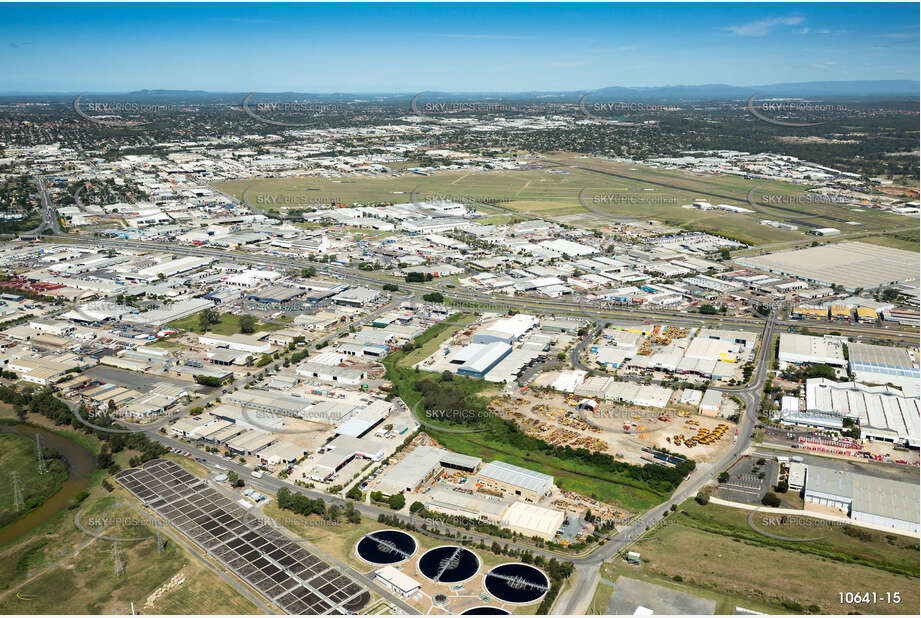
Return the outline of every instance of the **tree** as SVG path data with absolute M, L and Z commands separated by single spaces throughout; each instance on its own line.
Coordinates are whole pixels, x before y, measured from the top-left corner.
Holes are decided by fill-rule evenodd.
M 316 272 L 316 268 L 312 266 L 301 269 L 301 277 L 307 278 L 315 276 Z
M 244 334 L 250 334 L 256 331 L 257 320 L 254 316 L 244 314 L 240 316 L 238 320 L 240 332 Z
M 422 502 L 418 501 L 414 501 L 410 507 L 410 512 L 412 513 L 416 513 L 424 509 L 424 506 Z
M 842 430 L 841 434 L 846 437 L 848 437 L 857 440 L 861 440 L 861 433 L 859 427 L 854 426 L 846 430 Z
M 109 469 L 115 462 L 112 456 L 108 446 L 104 444 L 101 449 L 97 457 L 97 466 L 102 469 Z
M 428 302 L 439 303 L 443 303 L 445 297 L 439 292 L 434 292 L 423 295 L 423 300 Z
M 893 301 L 898 297 L 900 293 L 898 289 L 889 287 L 883 291 L 881 296 L 884 301 Z
M 730 477 L 728 473 L 724 471 L 719 474 L 718 478 L 718 482 L 720 483 L 724 483 L 728 481 Z
M 762 499 L 762 504 L 771 507 L 779 507 L 781 503 L 780 499 L 775 493 L 771 492 L 767 492 Z
M 816 364 L 812 364 L 806 369 L 806 378 L 824 378 L 834 380 L 836 376 L 834 368 L 825 364 L 818 363 Z
M 363 495 L 358 485 L 353 485 L 349 490 L 346 495 L 349 498 L 358 501 L 362 500 Z
M 383 290 L 388 291 L 390 291 L 394 292 L 399 291 L 399 287 L 396 285 L 391 283 L 387 283 L 382 286 Z
M 354 524 L 361 523 L 361 514 L 355 507 L 352 503 L 346 503 L 345 508 L 345 513 L 346 517 L 349 522 Z
M 695 501 L 700 505 L 704 505 L 708 504 L 710 499 L 709 495 L 703 492 L 699 492 L 695 497 Z
M 399 510 L 404 507 L 406 502 L 404 497 L 402 493 L 398 493 L 390 496 L 388 503 L 391 509 L 395 510 Z

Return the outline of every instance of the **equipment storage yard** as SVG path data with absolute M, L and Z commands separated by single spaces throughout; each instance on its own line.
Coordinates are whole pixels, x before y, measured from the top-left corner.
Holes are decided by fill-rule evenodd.
M 634 324 L 632 325 L 610 326 L 601 331 L 588 348 L 584 359 L 589 367 L 602 369 L 607 375 L 638 376 L 661 380 L 677 375 L 688 381 L 699 383 L 709 380 L 730 383 L 743 380 L 743 366 L 752 359 L 759 337 L 755 332 L 735 330 L 679 327 L 661 324 Z
M 627 462 L 642 465 L 649 462 L 651 455 L 643 448 L 660 448 L 702 462 L 713 461 L 734 442 L 736 424 L 724 418 L 714 418 L 690 412 L 677 404 L 677 394 L 672 399 L 669 408 L 653 409 L 606 403 L 598 404 L 595 410 L 589 409 L 587 402 L 593 399 L 552 392 L 530 390 L 524 393 L 494 399 L 490 404 L 491 411 L 504 418 L 514 419 L 523 431 L 551 443 L 606 452 Z M 722 424 L 721 437 L 687 446 L 685 439 L 699 435 L 700 430 L 715 433 Z M 735 408 L 735 403 L 724 399 L 723 409 L 727 412 Z M 684 437 L 676 443 L 675 435 Z

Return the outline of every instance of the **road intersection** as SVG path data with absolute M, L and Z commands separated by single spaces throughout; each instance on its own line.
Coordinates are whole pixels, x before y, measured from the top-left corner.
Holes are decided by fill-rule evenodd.
M 583 337 L 570 351 L 570 359 L 576 367 L 584 367 L 580 355 L 607 320 L 658 320 L 681 326 L 713 326 L 719 328 L 735 327 L 761 331 L 760 345 L 749 382 L 745 385 L 717 389 L 742 399 L 744 413 L 740 414 L 738 433 L 733 447 L 716 462 L 699 465 L 669 499 L 636 519 L 587 555 L 574 557 L 526 546 L 508 545 L 560 560 L 572 560 L 576 569 L 570 584 L 557 600 L 554 610 L 556 614 L 581 614 L 587 610 L 600 574 L 601 565 L 626 549 L 669 513 L 671 508 L 694 496 L 747 451 L 750 446 L 759 406 L 761 389 L 772 361 L 773 340 L 777 326 L 785 329 L 800 323 L 779 320 L 775 309 L 766 317 L 727 317 L 659 310 L 598 309 L 547 299 L 497 297 L 474 291 L 459 290 L 443 285 L 437 287 L 451 303 L 476 308 L 484 307 L 500 311 L 536 311 L 546 315 L 562 314 L 589 317 L 592 324 L 589 336 Z M 299 270 L 308 266 L 319 266 L 316 262 L 288 257 L 223 251 L 200 247 L 168 246 L 152 243 L 68 237 L 55 239 L 115 249 L 167 252 L 184 255 L 212 256 L 226 261 Z M 166 446 L 194 451 L 198 459 L 210 467 L 219 466 L 248 476 L 249 468 L 194 448 L 159 432 L 174 416 L 150 425 L 132 427 L 132 431 L 143 431 Z M 341 266 L 321 265 L 318 270 L 323 274 L 331 274 L 356 285 L 382 286 L 392 280 Z M 360 322 L 364 322 L 404 302 L 418 302 L 421 296 L 437 288 L 430 284 L 399 283 L 405 293 L 393 295 L 387 303 Z M 283 480 L 267 476 L 249 483 L 272 494 L 282 487 L 316 498 L 344 502 L 343 498 L 303 489 Z M 833 328 L 845 334 L 893 338 L 916 339 L 916 333 L 863 326 L 834 324 Z M 362 515 L 376 519 L 382 513 L 393 515 L 392 511 L 366 503 L 354 503 Z M 490 544 L 494 538 L 445 525 L 442 529 Z M 245 387 L 279 366 L 280 358 L 235 388 Z M 219 397 L 222 391 L 217 389 L 195 405 L 200 406 Z M 347 329 L 346 325 L 322 339 L 331 340 Z M 413 523 L 412 516 L 398 515 L 404 522 Z M 810 325 L 810 329 L 819 330 L 823 327 Z

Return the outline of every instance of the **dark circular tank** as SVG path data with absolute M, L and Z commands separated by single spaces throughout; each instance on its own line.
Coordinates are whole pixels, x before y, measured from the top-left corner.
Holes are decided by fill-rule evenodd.
M 364 560 L 372 564 L 385 565 L 402 562 L 408 559 L 416 552 L 417 546 L 416 540 L 406 532 L 388 529 L 371 532 L 360 539 L 356 546 L 356 553 Z
M 530 603 L 538 600 L 544 596 L 549 589 L 549 578 L 540 570 L 533 566 L 521 563 L 509 563 L 493 567 L 484 578 L 484 586 L 489 594 L 504 602 L 520 604 Z
M 423 575 L 433 581 L 446 584 L 455 584 L 468 580 L 478 572 L 480 567 L 480 562 L 476 554 L 468 549 L 458 546 L 441 546 L 425 552 L 419 559 L 418 568 Z
M 501 608 L 489 606 L 479 606 L 463 611 L 460 615 L 509 615 L 510 612 Z

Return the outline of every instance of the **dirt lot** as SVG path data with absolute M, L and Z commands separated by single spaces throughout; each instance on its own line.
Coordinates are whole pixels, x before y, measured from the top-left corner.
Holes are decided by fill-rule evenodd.
M 666 448 L 670 451 L 703 462 L 715 460 L 723 451 L 731 446 L 735 432 L 735 424 L 723 419 L 707 417 L 676 410 L 647 410 L 636 407 L 602 404 L 594 411 L 576 409 L 581 398 L 558 393 L 543 393 L 529 391 L 510 403 L 502 404 L 502 399 L 494 402 L 495 412 L 513 417 L 525 431 L 552 443 L 571 444 L 574 448 L 581 446 L 615 455 L 621 454 L 625 461 L 642 465 L 648 455 L 642 447 Z M 695 447 L 674 444 L 674 435 L 693 436 L 702 428 L 712 433 L 721 423 L 727 426 L 722 438 L 708 445 L 698 443 Z M 629 430 L 624 429 L 624 423 L 637 424 Z M 665 421 L 659 420 L 660 415 L 671 420 Z

